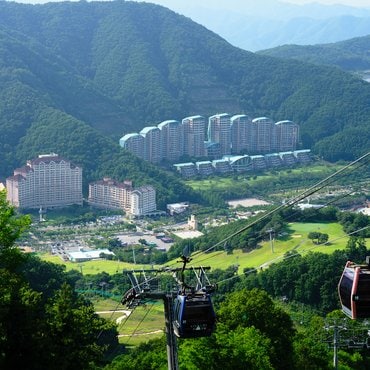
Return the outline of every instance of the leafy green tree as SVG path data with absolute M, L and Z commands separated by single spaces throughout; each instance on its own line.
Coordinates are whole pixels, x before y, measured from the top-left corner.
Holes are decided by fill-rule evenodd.
M 218 316 L 220 321 L 230 330 L 235 330 L 238 328 L 254 327 L 258 330 L 271 341 L 270 355 L 271 362 L 275 368 L 284 369 L 289 368 L 292 364 L 292 343 L 295 331 L 294 331 L 292 322 L 289 316 L 281 309 L 275 306 L 271 299 L 266 292 L 255 289 L 249 291 L 243 290 L 232 293 L 226 297 L 226 301 L 221 304 Z M 284 353 L 284 358 L 281 358 L 281 353 Z
M 0 239 L 4 241 L 0 250 L 0 369 L 40 369 L 49 368 L 65 370 L 78 368 L 91 369 L 102 360 L 104 355 L 108 350 L 117 345 L 117 332 L 114 324 L 98 317 L 94 312 L 93 306 L 75 293 L 67 281 L 74 281 L 59 267 L 42 261 L 32 255 L 22 253 L 16 248 L 12 248 L 15 239 L 26 226 L 23 219 L 14 217 L 14 209 L 1 197 L 0 217 L 6 227 L 0 229 Z M 12 231 L 11 224 L 16 228 L 16 232 Z
M 19 238 L 23 231 L 29 227 L 31 220 L 29 216 L 18 216 L 16 213 L 15 208 L 10 206 L 6 199 L 6 191 L 0 191 L 0 249 L 9 248 L 14 246 L 15 241 Z

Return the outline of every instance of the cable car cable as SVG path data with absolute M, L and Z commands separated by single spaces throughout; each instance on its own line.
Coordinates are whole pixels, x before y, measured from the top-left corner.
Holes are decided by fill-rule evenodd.
M 240 275 L 236 275 L 226 279 L 217 282 L 216 284 L 218 285 L 222 283 L 227 281 L 232 280 L 243 275 L 247 275 L 248 274 L 259 270 L 264 267 L 264 266 L 269 265 L 280 259 L 283 261 L 290 258 L 296 257 L 301 254 L 297 253 L 292 255 L 284 256 L 280 256 L 270 261 L 266 262 L 259 266 L 255 268 L 251 268 L 250 270 L 244 272 Z M 370 225 L 357 230 L 356 230 L 345 235 L 331 240 L 326 241 L 328 242 L 321 243 L 309 248 L 302 251 L 300 252 L 307 252 L 311 251 L 311 250 L 324 245 L 344 238 L 352 235 L 359 232 L 367 229 L 370 228 Z
M 136 334 L 136 332 L 142 323 L 150 312 L 153 307 L 155 303 L 152 303 L 150 307 L 146 311 L 144 315 L 137 325 L 133 332 L 130 336 L 128 340 L 127 339 L 127 343 L 129 342 L 132 337 Z
M 214 245 L 207 249 L 203 251 L 198 251 L 193 254 L 193 259 L 199 254 L 208 252 L 220 245 L 223 244 L 230 239 L 246 230 L 282 209 L 288 208 L 296 204 L 300 201 L 320 190 L 324 187 L 328 185 L 324 183 L 341 173 L 355 164 L 369 156 L 370 152 L 362 156 L 324 179 L 320 181 L 316 184 L 312 186 L 302 193 L 297 196 L 293 198 L 285 204 L 279 206 L 268 212 L 261 217 L 237 231 L 225 238 L 218 242 Z M 315 188 L 320 185 L 318 189 Z

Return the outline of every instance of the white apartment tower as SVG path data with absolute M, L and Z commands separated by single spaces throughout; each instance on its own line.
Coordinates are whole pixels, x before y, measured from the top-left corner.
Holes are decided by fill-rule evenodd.
M 131 215 L 136 216 L 143 216 L 151 213 L 156 211 L 156 193 L 154 187 L 147 185 L 146 186 L 142 186 L 136 189 L 131 192 L 131 200 L 130 211 Z
M 209 117 L 208 128 L 208 141 L 215 142 L 220 144 L 221 156 L 231 154 L 231 126 L 230 115 L 226 113 L 218 114 Z
M 162 148 L 161 131 L 157 126 L 147 127 L 143 128 L 140 132 L 144 139 L 144 159 L 152 163 L 159 163 L 162 159 Z
M 205 155 L 205 148 L 204 144 L 205 138 L 205 128 L 206 122 L 204 117 L 199 115 L 183 118 L 182 122 L 184 133 L 184 154 L 193 157 L 201 157 Z
M 179 121 L 175 120 L 166 120 L 159 124 L 158 127 L 161 131 L 162 145 L 162 157 L 166 160 L 171 161 L 175 161 L 179 159 L 184 153 L 184 143 L 183 126 Z
M 91 205 L 103 208 L 114 208 L 126 210 L 130 210 L 131 192 L 133 190 L 131 181 L 127 180 L 123 182 L 119 182 L 110 178 L 104 178 L 103 180 L 97 181 L 89 184 L 89 195 L 88 200 Z
M 260 117 L 252 120 L 251 139 L 251 147 L 250 151 L 253 153 L 267 153 L 271 152 L 272 148 L 272 135 L 274 122 L 270 118 L 266 117 Z
M 244 151 L 249 151 L 251 146 L 251 120 L 248 116 L 244 114 L 236 115 L 231 117 L 231 149 L 233 154 L 239 154 Z
M 144 137 L 141 135 L 137 133 L 131 133 L 123 136 L 119 141 L 120 146 L 129 151 L 140 158 L 144 159 Z
M 274 139 L 275 137 L 274 145 L 274 149 L 280 152 L 289 151 L 295 150 L 297 146 L 298 142 L 299 134 L 299 125 L 289 120 L 285 120 L 281 121 L 275 123 L 274 132 Z
M 26 166 L 19 168 L 14 171 L 14 175 L 6 179 L 7 197 L 8 201 L 16 207 L 23 208 L 40 208 L 61 207 L 75 204 L 82 205 L 83 201 L 82 190 L 82 168 L 75 165 L 68 160 L 61 157 L 58 154 L 52 153 L 51 154 L 39 155 L 37 159 L 28 160 Z

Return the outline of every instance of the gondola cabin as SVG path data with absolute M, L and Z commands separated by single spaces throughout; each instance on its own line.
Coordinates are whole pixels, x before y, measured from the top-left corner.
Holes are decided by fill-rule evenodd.
M 358 265 L 352 262 L 348 261 L 345 267 L 338 286 L 338 291 L 343 312 L 352 319 L 370 318 L 370 265 Z
M 175 335 L 180 338 L 194 338 L 210 336 L 214 330 L 216 318 L 211 299 L 209 294 L 196 294 L 180 294 L 175 298 L 174 305 L 174 314 L 173 327 Z

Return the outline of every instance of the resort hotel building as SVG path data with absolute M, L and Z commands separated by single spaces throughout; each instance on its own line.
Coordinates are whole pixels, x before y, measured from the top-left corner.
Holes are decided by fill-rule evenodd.
M 40 155 L 35 159 L 29 160 L 25 166 L 14 170 L 14 174 L 6 179 L 7 199 L 14 206 L 20 208 L 41 208 L 62 207 L 74 204 L 82 205 L 83 201 L 82 188 L 82 168 L 74 164 L 67 159 L 61 157 L 56 153 Z

